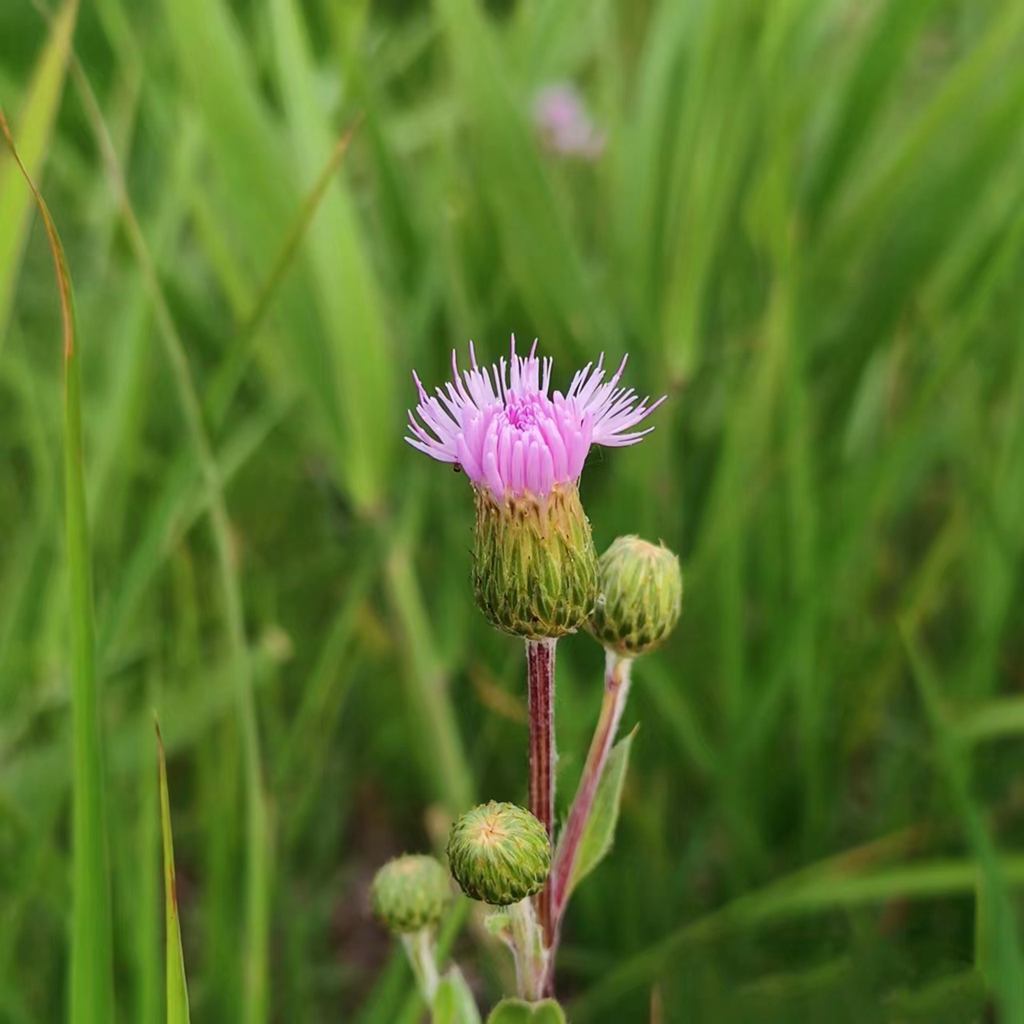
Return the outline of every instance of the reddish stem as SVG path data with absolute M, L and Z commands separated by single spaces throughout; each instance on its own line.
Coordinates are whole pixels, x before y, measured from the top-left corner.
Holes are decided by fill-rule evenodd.
M 596 794 L 612 748 L 629 692 L 631 661 L 610 651 L 606 655 L 605 690 L 600 715 L 590 746 L 578 789 L 556 851 L 549 884 L 552 926 L 549 941 L 549 988 L 553 983 L 554 960 L 560 937 L 562 921 L 568 901 L 572 877 L 579 855 L 581 842 L 593 809 Z
M 529 791 L 530 809 L 546 828 L 549 838 L 553 843 L 555 780 L 554 774 L 555 752 L 554 702 L 555 639 L 526 640 L 528 671 L 529 737 Z M 536 898 L 536 909 L 543 930 L 546 943 L 550 943 L 552 934 L 550 891 L 549 885 Z

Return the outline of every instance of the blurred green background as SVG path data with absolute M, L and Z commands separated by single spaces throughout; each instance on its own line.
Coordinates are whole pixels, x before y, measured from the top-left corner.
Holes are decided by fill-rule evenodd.
M 411 974 L 367 910 L 367 882 L 386 857 L 438 843 L 449 815 L 476 797 L 525 799 L 523 650 L 485 625 L 468 588 L 472 501 L 466 481 L 401 444 L 414 366 L 428 383 L 443 380 L 453 345 L 497 357 L 513 330 L 555 357 L 558 384 L 600 351 L 631 354 L 630 384 L 670 398 L 642 446 L 592 455 L 581 485 L 599 548 L 624 531 L 662 539 L 681 553 L 688 587 L 682 623 L 668 647 L 640 662 L 625 725 L 639 724 L 615 850 L 573 900 L 559 976 L 573 1022 L 1024 1021 L 1024 975 L 1015 915 L 1024 874 L 1024 631 L 1021 611 L 1024 516 L 1024 5 L 1017 0 L 477 0 L 81 0 L 0 3 L 0 101 L 65 239 L 78 302 L 120 1020 L 162 1021 L 162 905 L 152 708 L 158 708 L 168 751 L 186 959 L 195 1021 L 417 1021 Z M 60 1021 L 67 1015 L 71 765 L 58 305 L 45 239 L 9 158 L 0 161 L 0 1022 Z M 583 635 L 559 645 L 560 806 L 571 795 L 600 702 L 601 650 Z M 595 160 L 552 153 L 530 119 L 536 91 L 554 81 L 574 82 L 608 144 Z M 508 985 L 507 957 L 468 926 L 453 945 L 485 1007 Z

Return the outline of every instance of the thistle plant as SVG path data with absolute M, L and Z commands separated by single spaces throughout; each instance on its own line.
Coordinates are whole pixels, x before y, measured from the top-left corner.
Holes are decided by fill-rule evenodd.
M 526 356 L 518 355 L 513 337 L 509 356 L 488 367 L 479 365 L 471 343 L 469 369 L 461 369 L 453 351 L 451 380 L 430 394 L 414 372 L 419 401 L 409 416 L 407 443 L 431 457 L 463 469 L 474 490 L 476 515 L 472 577 L 475 602 L 493 627 L 525 640 L 529 721 L 529 809 L 493 801 L 470 810 L 453 824 L 447 850 L 450 871 L 467 897 L 502 908 L 490 918 L 490 929 L 505 940 L 515 956 L 518 996 L 534 1003 L 553 992 L 555 959 L 568 898 L 581 877 L 580 850 L 590 827 L 613 829 L 616 815 L 593 815 L 629 690 L 631 661 L 662 643 L 679 618 L 683 582 L 675 554 L 632 536 L 618 539 L 599 561 L 577 486 L 591 446 L 624 447 L 638 443 L 653 427 L 639 427 L 664 399 L 653 401 L 620 384 L 627 359 L 609 376 L 602 356 L 576 373 L 565 391 L 551 391 L 552 359 L 538 357 L 535 343 Z M 556 754 L 554 712 L 555 653 L 557 640 L 584 628 L 607 649 L 604 700 L 577 793 L 561 835 L 556 835 L 554 818 Z M 430 871 L 424 870 L 415 893 L 381 878 L 380 900 L 404 893 L 400 909 L 418 924 L 424 907 L 432 908 Z M 610 844 L 610 833 L 596 844 L 605 850 Z M 385 912 L 397 921 L 398 909 Z

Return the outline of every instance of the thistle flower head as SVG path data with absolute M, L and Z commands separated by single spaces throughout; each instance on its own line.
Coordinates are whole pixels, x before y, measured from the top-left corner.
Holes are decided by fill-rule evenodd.
M 372 901 L 375 914 L 393 933 L 400 934 L 414 932 L 438 922 L 452 896 L 450 881 L 442 865 L 432 856 L 407 854 L 393 859 L 378 870 L 372 885 Z
M 653 428 L 635 429 L 664 399 L 652 402 L 619 383 L 627 360 L 608 378 L 603 356 L 576 373 L 566 392 L 551 392 L 552 359 L 536 356 L 536 342 L 527 356 L 518 356 L 513 336 L 510 356 L 489 367 L 480 367 L 470 343 L 470 370 L 459 369 L 456 353 L 452 352 L 452 379 L 430 395 L 414 373 L 419 399 L 414 416 L 410 410 L 408 443 L 438 461 L 454 464 L 464 470 L 475 487 L 487 491 L 497 503 L 514 496 L 546 497 L 559 485 L 576 485 L 591 445 L 619 447 L 636 443 Z
M 551 851 L 548 835 L 542 823 L 527 810 L 514 804 L 490 801 L 463 814 L 451 828 L 447 853 L 452 874 L 467 896 L 496 906 L 510 906 L 539 891 L 544 885 L 550 869 Z
M 588 623 L 588 629 L 603 645 L 626 657 L 632 657 L 646 652 L 661 644 L 675 626 L 680 615 L 683 589 L 682 577 L 677 556 L 663 545 L 654 545 L 635 536 L 624 536 L 616 539 L 600 559 L 600 595 Z
M 605 146 L 605 135 L 595 125 L 578 90 L 571 84 L 562 82 L 547 85 L 537 92 L 533 107 L 533 119 L 535 128 L 546 148 L 557 155 L 593 160 L 600 156 Z

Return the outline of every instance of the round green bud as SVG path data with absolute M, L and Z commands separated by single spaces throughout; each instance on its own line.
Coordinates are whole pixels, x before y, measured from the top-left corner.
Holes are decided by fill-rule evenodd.
M 527 810 L 513 804 L 493 801 L 470 810 L 458 819 L 451 829 L 447 853 L 452 874 L 467 896 L 493 905 L 510 906 L 539 891 L 545 884 L 551 865 L 551 845 L 543 824 Z
M 485 488 L 476 489 L 476 521 L 473 566 L 474 593 L 478 605 L 492 625 L 506 632 L 533 640 L 560 637 L 577 630 L 589 617 L 598 597 L 598 564 L 590 527 L 575 485 L 559 485 L 543 499 L 530 495 L 508 496 L 498 502 Z
M 587 627 L 599 642 L 623 656 L 633 657 L 659 646 L 675 627 L 681 612 L 683 583 L 678 557 L 663 545 L 654 545 L 634 536 L 624 536 L 616 539 L 600 559 L 601 593 Z
M 372 901 L 375 914 L 392 932 L 399 934 L 414 932 L 438 922 L 452 896 L 450 881 L 442 865 L 432 856 L 407 854 L 391 860 L 378 870 L 372 885 Z

